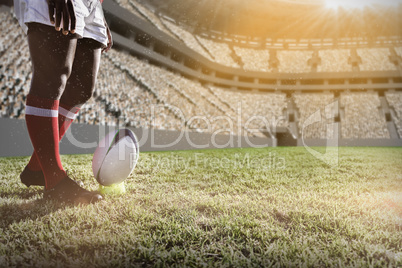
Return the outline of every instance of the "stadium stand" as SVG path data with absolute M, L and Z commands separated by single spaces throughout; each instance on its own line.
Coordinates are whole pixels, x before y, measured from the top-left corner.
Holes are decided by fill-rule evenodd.
M 1 117 L 24 118 L 25 102 L 25 98 L 28 91 L 31 78 L 31 66 L 29 58 L 29 53 L 27 43 L 24 34 L 19 26 L 13 18 L 11 13 L 7 12 L 1 12 L 0 17 L 2 22 L 0 28 L 1 37 L 0 52 L 0 87 L 1 91 L 0 102 L 0 109 Z
M 213 56 L 216 62 L 224 65 L 227 66 L 235 68 L 240 68 L 239 63 L 235 62 L 231 55 L 232 52 L 228 44 L 216 42 L 199 36 L 196 36 L 200 43 L 202 43 L 204 47 L 206 47 L 208 50 Z
M 136 90 L 138 94 L 135 99 L 135 103 L 139 103 L 140 111 L 135 111 L 132 109 L 137 109 L 136 105 L 132 105 L 132 99 L 127 99 L 127 111 L 122 113 L 124 122 L 131 122 L 134 118 L 130 117 L 130 113 L 134 114 L 138 112 L 143 116 L 134 121 L 134 126 L 143 124 L 137 120 L 145 119 L 147 127 L 155 127 L 161 129 L 168 129 L 177 130 L 182 128 L 180 120 L 184 119 L 180 117 L 173 108 L 166 103 L 168 101 L 165 97 L 164 92 L 158 92 L 155 88 L 153 79 L 155 74 L 155 69 L 151 66 L 125 53 L 112 50 L 109 55 L 105 56 L 112 64 L 112 68 L 116 68 L 118 72 L 124 72 L 126 78 L 132 85 L 128 87 L 128 91 L 132 90 L 133 86 Z M 158 111 L 151 111 L 152 107 L 158 108 Z M 161 84 L 160 90 L 166 90 Z M 162 118 L 166 120 L 166 123 L 161 122 Z M 157 121 L 157 123 L 153 123 L 153 119 Z M 160 118 L 156 116 L 157 112 Z M 139 90 L 140 87 L 143 90 Z
M 244 64 L 243 66 L 244 70 L 255 71 L 268 72 L 272 71 L 272 69 L 269 65 L 270 55 L 268 50 L 262 49 L 243 48 L 243 47 L 234 46 L 234 50 L 239 57 L 241 57 L 242 60 Z
M 110 125 L 120 125 L 138 127 L 154 127 L 160 129 L 179 129 L 173 124 L 178 123 L 174 115 L 169 112 L 165 106 L 158 106 L 158 99 L 142 87 L 125 72 L 121 69 L 115 66 L 114 62 L 108 57 L 104 57 L 101 67 L 98 78 L 96 91 L 93 98 L 84 106 L 80 115 L 77 119 L 78 122 L 87 123 L 95 123 Z M 156 111 L 151 111 L 151 107 L 158 107 Z M 158 116 L 154 116 L 158 112 Z
M 334 107 L 327 105 L 340 100 L 339 119 L 341 126 L 341 137 L 348 139 L 389 139 L 390 136 L 385 115 L 377 92 L 342 92 L 339 99 L 324 88 L 317 93 L 299 91 L 295 83 L 289 94 L 283 91 L 272 90 L 268 92 L 249 89 L 241 90 L 230 88 L 186 77 L 179 73 L 139 58 L 120 49 L 113 49 L 108 53 L 104 53 L 94 96 L 81 110 L 76 122 L 86 124 L 115 125 L 158 129 L 163 130 L 186 130 L 200 132 L 254 136 L 258 137 L 275 136 L 275 127 L 289 128 L 291 121 L 295 122 L 298 137 L 313 139 L 322 139 L 331 138 L 333 134 L 326 126 L 334 123 Z M 244 72 L 234 59 L 233 53 L 240 57 L 245 71 L 274 72 L 272 61 L 278 60 L 276 71 L 284 75 L 300 74 L 314 72 L 310 62 L 314 57 L 319 59 L 316 69 L 319 72 L 337 73 L 342 72 L 357 72 L 352 67 L 351 60 L 353 53 L 352 49 L 339 49 L 315 48 L 315 55 L 311 49 L 300 50 L 282 49 L 275 51 L 235 46 L 194 35 L 166 18 L 160 18 L 145 6 L 134 0 L 116 0 L 120 5 L 153 25 L 158 29 L 172 36 L 210 61 Z M 0 12 L 1 25 L 0 62 L 0 117 L 24 119 L 25 99 L 28 92 L 31 76 L 31 69 L 26 39 L 11 12 Z M 356 55 L 362 59 L 359 65 L 360 71 L 382 72 L 399 70 L 397 65 L 391 62 L 390 57 L 392 53 L 402 56 L 402 47 L 394 47 L 356 48 Z M 385 98 L 391 109 L 391 117 L 400 138 L 402 138 L 402 93 L 386 91 Z M 304 128 L 305 121 L 319 109 L 321 120 Z M 295 114 L 294 119 L 289 119 L 289 105 L 294 102 Z
M 399 57 L 402 57 L 402 46 L 398 46 L 394 47 L 394 48 L 396 52 Z
M 114 0 L 115 2 L 126 9 L 139 18 L 146 20 L 146 16 L 145 18 L 138 10 L 137 5 L 139 5 L 135 2 L 131 0 Z
M 225 133 L 238 134 L 238 126 L 230 126 L 228 118 L 235 118 L 231 110 L 226 109 L 224 105 L 205 87 L 196 82 L 190 80 L 156 66 L 148 64 L 124 53 L 116 51 L 112 51 L 107 57 L 111 59 L 121 70 L 127 72 L 132 78 L 140 83 L 155 96 L 159 103 L 164 104 L 180 121 L 174 125 L 174 129 L 180 130 L 187 126 L 191 130 L 199 132 L 211 132 L 226 129 Z M 167 116 L 163 116 L 168 123 L 170 120 Z M 160 129 L 173 129 L 170 127 L 164 127 Z
M 155 15 L 154 11 L 150 10 L 137 1 L 133 0 L 128 0 L 128 5 L 126 2 L 125 6 L 130 6 L 131 9 L 134 9 L 139 16 L 147 20 L 158 29 L 169 35 L 174 38 L 176 38 L 176 36 L 167 28 L 165 26 L 159 18 L 159 17 Z
M 299 135 L 305 138 L 314 139 L 329 139 L 334 137 L 334 132 L 330 128 L 333 122 L 334 123 L 335 112 L 336 107 L 334 101 L 335 101 L 333 93 L 320 93 L 312 94 L 310 93 L 304 94 L 297 93 L 292 95 L 298 111 L 298 123 Z M 318 110 L 319 116 L 317 119 L 313 117 Z M 305 120 L 311 120 L 311 123 L 308 121 Z
M 312 67 L 308 65 L 308 61 L 312 58 L 312 51 L 304 50 L 305 51 L 298 50 L 294 51 L 290 50 L 281 50 L 277 52 L 277 57 L 279 61 L 279 72 L 290 73 L 297 73 L 310 72 Z
M 226 101 L 232 110 L 237 111 L 237 114 L 241 115 L 241 124 L 250 131 L 267 129 L 271 130 L 273 128 L 280 126 L 287 126 L 288 122 L 284 112 L 287 106 L 286 99 L 286 94 L 280 93 L 263 93 L 243 92 L 227 90 L 217 87 L 211 86 L 212 91 L 221 99 Z M 260 132 L 255 132 L 256 134 L 261 136 Z
M 205 57 L 211 60 L 213 60 L 211 56 L 206 49 L 204 49 L 195 37 L 195 36 L 190 33 L 174 23 L 164 18 L 160 19 L 166 27 L 173 33 L 174 33 L 176 37 L 182 41 L 190 48 L 199 53 Z
M 341 131 L 343 138 L 348 138 L 372 139 L 385 138 L 389 139 L 390 137 L 386 124 L 385 117 L 380 107 L 380 100 L 378 94 L 374 92 L 367 92 L 363 93 L 342 93 L 340 97 L 340 105 L 344 108 Z M 342 111 L 341 116 L 342 118 Z
M 387 100 L 389 104 L 393 109 L 391 112 L 393 120 L 397 128 L 397 131 L 400 138 L 402 138 L 402 93 L 400 92 L 387 92 L 385 95 Z
M 322 49 L 324 50 L 319 50 L 319 56 L 321 59 L 321 64 L 317 66 L 317 71 L 320 72 L 351 72 L 352 70 L 352 65 L 348 63 L 348 62 L 350 55 L 350 51 L 347 49 Z
M 248 71 L 272 72 L 275 68 L 270 63 L 270 50 L 261 48 L 259 49 L 235 46 L 233 48 L 236 55 L 240 57 L 244 64 L 243 67 L 231 57 L 232 52 L 228 44 L 224 42 L 220 42 L 196 35 L 194 35 L 171 20 L 164 17 L 159 17 L 148 7 L 135 0 L 114 0 L 119 4 L 137 16 L 148 21 L 158 29 L 183 42 L 190 48 L 199 53 L 211 61 L 227 66 L 235 68 L 243 68 Z M 317 72 L 349 72 L 353 71 L 351 59 L 351 51 L 348 49 L 320 49 L 318 53 L 319 60 L 317 66 Z M 361 60 L 358 64 L 361 71 L 378 71 L 397 70 L 397 67 L 389 59 L 390 52 L 388 47 L 358 48 L 357 53 Z M 287 73 L 306 73 L 311 72 L 312 66 L 308 63 L 312 56 L 311 50 L 278 50 L 277 56 L 278 62 L 278 72 Z M 402 47 L 395 47 L 397 55 L 402 56 Z
M 362 61 L 362 62 L 359 66 L 361 71 L 380 71 L 397 70 L 397 66 L 389 61 L 390 52 L 388 48 L 359 48 L 358 47 L 357 52 L 360 57 Z
M 156 28 L 174 38 L 177 38 L 170 30 L 166 28 L 159 18 L 159 17 L 155 15 L 153 11 L 150 10 L 143 5 L 137 1 L 133 0 L 114 0 L 115 2 L 137 16 L 137 17 L 150 22 Z

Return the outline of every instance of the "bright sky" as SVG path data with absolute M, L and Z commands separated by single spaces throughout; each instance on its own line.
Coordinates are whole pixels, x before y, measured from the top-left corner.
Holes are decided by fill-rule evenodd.
M 402 4 L 402 0 L 325 0 L 327 7 L 336 9 L 337 8 L 341 6 L 343 7 L 362 8 L 365 6 L 369 6 L 373 4 L 378 4 L 392 6 L 397 6 L 398 4 Z

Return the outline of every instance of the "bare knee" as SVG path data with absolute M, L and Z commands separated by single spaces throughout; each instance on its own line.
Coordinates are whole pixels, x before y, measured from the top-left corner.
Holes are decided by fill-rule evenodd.
M 38 68 L 34 66 L 32 79 L 31 84 L 30 93 L 43 97 L 53 99 L 60 99 L 61 96 L 66 88 L 67 82 L 71 74 L 71 67 L 65 67 L 53 70 L 45 70 L 41 68 Z
M 92 97 L 95 87 L 96 81 L 96 77 L 99 69 L 100 61 L 101 50 L 98 46 L 94 46 L 94 41 L 89 40 L 84 38 L 78 43 L 73 68 L 73 70 L 71 75 L 67 82 L 66 88 L 62 96 L 61 101 L 64 103 L 71 105 L 75 105 L 82 104 L 86 102 Z

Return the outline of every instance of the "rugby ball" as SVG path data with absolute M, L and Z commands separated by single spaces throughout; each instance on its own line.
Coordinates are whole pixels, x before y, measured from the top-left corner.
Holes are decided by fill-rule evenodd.
M 123 182 L 131 173 L 135 167 L 139 157 L 139 148 L 138 141 L 134 133 L 128 129 L 121 129 L 110 132 L 102 139 L 98 145 L 93 156 L 92 164 L 92 168 L 94 176 L 99 183 L 104 186 L 109 186 Z

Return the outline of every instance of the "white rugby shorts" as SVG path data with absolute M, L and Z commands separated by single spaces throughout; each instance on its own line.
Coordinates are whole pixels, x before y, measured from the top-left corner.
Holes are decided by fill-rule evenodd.
M 91 38 L 101 43 L 106 46 L 108 41 L 106 27 L 104 23 L 104 16 L 101 3 L 99 0 L 72 0 L 73 2 L 76 15 L 76 34 L 81 38 Z M 47 0 L 14 0 L 14 11 L 17 18 L 25 33 L 28 31 L 27 23 L 34 22 L 51 26 L 55 26 L 50 21 Z M 64 22 L 61 21 L 61 28 Z

